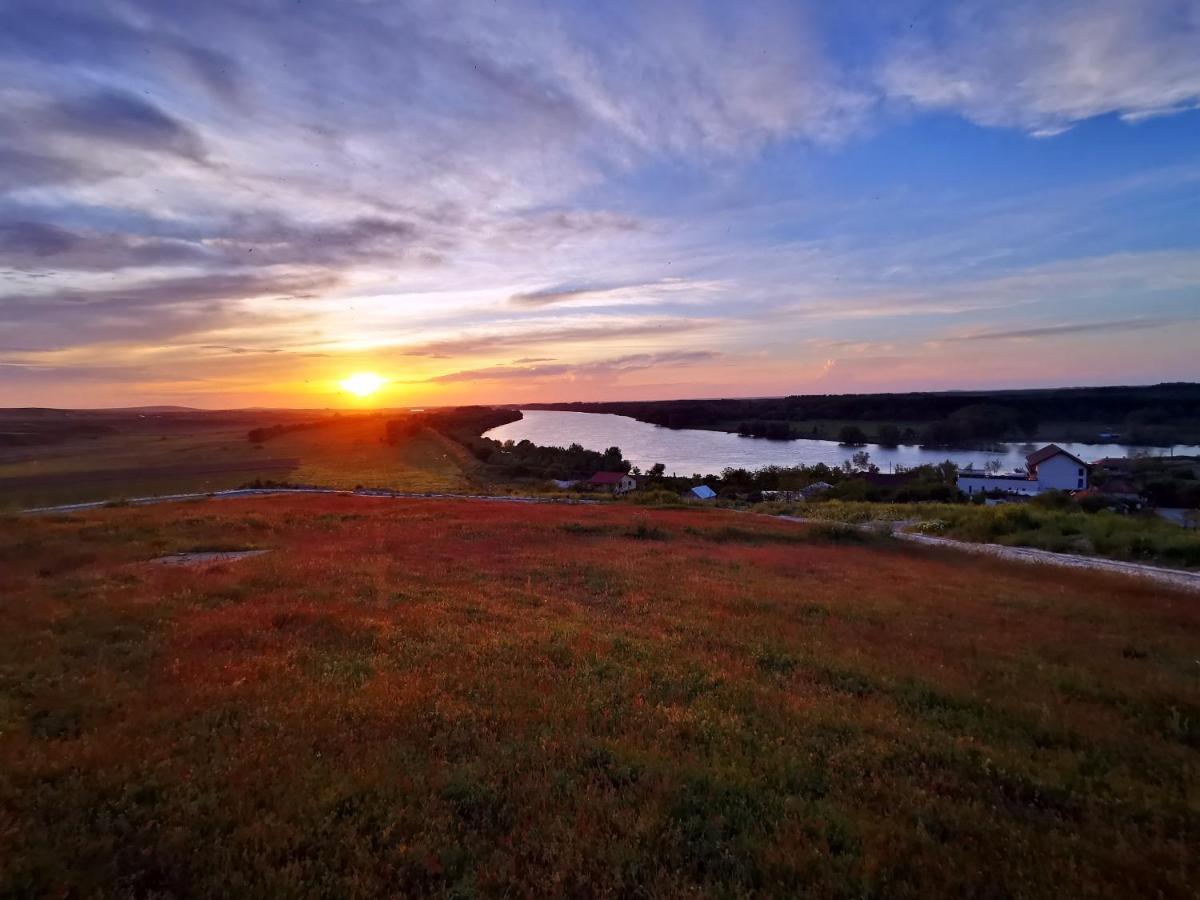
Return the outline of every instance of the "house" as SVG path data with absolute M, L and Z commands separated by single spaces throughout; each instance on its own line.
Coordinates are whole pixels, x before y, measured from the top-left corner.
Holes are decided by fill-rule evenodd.
M 1108 472 L 1126 474 L 1132 472 L 1135 467 L 1135 460 L 1127 457 L 1106 457 L 1096 461 L 1092 465 L 1093 468 L 1102 469 Z
M 992 492 L 1028 495 L 1032 496 L 1048 490 L 1078 491 L 1088 488 L 1088 464 L 1074 455 L 1051 443 L 1026 457 L 1026 471 L 1007 474 L 996 474 L 968 467 L 960 470 L 957 483 L 960 490 L 969 495 Z
M 1027 456 L 1027 466 L 1031 477 L 1038 481 L 1039 491 L 1052 490 L 1062 490 L 1066 491 L 1083 490 L 1088 487 L 1088 464 L 1078 457 L 1053 444 L 1051 444 Z
M 1010 494 L 1035 495 L 1040 492 L 1037 482 L 1026 473 L 995 474 L 968 466 L 959 471 L 957 482 L 959 490 L 969 495 L 980 494 L 992 492 Z
M 1140 510 L 1146 501 L 1136 486 L 1126 481 L 1118 479 L 1113 479 L 1105 482 L 1102 486 L 1093 486 L 1078 492 L 1074 495 L 1078 498 L 1094 497 L 1111 508 L 1122 510 Z
M 689 500 L 709 501 L 715 500 L 717 496 L 714 490 L 707 485 L 701 484 L 691 488 L 682 495 L 682 499 Z
M 636 479 L 628 473 L 618 472 L 608 472 L 602 471 L 594 474 L 586 483 L 587 487 L 591 489 L 621 495 L 637 489 Z

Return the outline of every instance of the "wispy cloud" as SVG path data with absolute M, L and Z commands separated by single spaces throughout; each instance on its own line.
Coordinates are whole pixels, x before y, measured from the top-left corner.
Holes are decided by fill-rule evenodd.
M 99 369 L 103 352 L 147 358 L 146 383 L 168 383 L 179 354 L 250 387 L 369 360 L 431 378 L 430 399 L 451 395 L 448 384 L 530 385 L 554 372 L 596 385 L 648 360 L 679 366 L 677 353 L 722 353 L 745 364 L 735 377 L 773 391 L 820 365 L 818 341 L 907 346 L 950 331 L 983 351 L 986 335 L 1053 329 L 1067 339 L 1119 321 L 1177 319 L 1200 285 L 1200 264 L 1187 227 L 1195 211 L 1195 163 L 1132 148 L 1100 174 L 1038 174 L 1039 152 L 1065 143 L 1024 140 L 1020 164 L 996 162 L 974 127 L 937 133 L 938 165 L 911 156 L 929 111 L 1044 136 L 1105 113 L 1157 130 L 1180 124 L 1200 99 L 1200 8 L 1191 0 L 932 3 L 870 9 L 776 0 L 737 5 L 712 0 L 550 5 L 536 1 L 356 3 L 10 0 L 0 3 L 0 328 L 35 355 L 21 364 Z
M 430 378 L 427 382 L 444 384 L 457 382 L 611 378 L 625 373 L 662 367 L 676 367 L 692 365 L 717 359 L 721 355 L 713 351 L 678 351 L 665 353 L 637 354 L 583 363 L 528 366 L 496 366 L 450 373 Z
M 1021 340 L 1112 332 L 1122 333 L 1161 328 L 1200 321 L 1200 317 L 1182 317 L 1178 318 L 1137 318 L 1113 321 L 1068 323 L 1004 330 L 987 330 L 940 338 L 939 341 L 959 342 L 966 341 Z
M 702 294 L 720 291 L 722 286 L 715 282 L 704 282 L 675 278 L 666 278 L 653 281 L 615 284 L 566 283 L 514 294 L 508 299 L 512 305 L 522 308 L 538 308 L 560 305 L 608 305 L 656 303 L 683 294 Z
M 1200 6 L 1189 0 L 1063 0 L 1049 3 L 1027 0 L 1005 3 L 969 0 L 943 6 L 891 50 L 880 69 L 880 84 L 889 95 L 926 107 L 956 111 L 983 125 L 1019 127 L 1039 136 L 1054 136 L 1082 120 L 1113 112 L 1132 122 L 1193 109 L 1200 100 Z
M 448 358 L 487 351 L 492 352 L 517 348 L 550 345 L 598 344 L 622 340 L 687 334 L 716 327 L 717 323 L 711 320 L 679 320 L 664 318 L 598 321 L 539 327 L 525 326 L 503 331 L 492 330 L 413 345 L 395 347 L 395 351 L 403 355 Z

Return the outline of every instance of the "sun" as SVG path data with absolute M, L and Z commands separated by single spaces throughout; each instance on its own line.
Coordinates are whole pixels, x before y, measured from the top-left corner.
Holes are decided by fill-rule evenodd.
M 360 372 L 352 375 L 341 381 L 340 385 L 344 390 L 361 398 L 369 397 L 385 384 L 385 379 L 372 372 Z

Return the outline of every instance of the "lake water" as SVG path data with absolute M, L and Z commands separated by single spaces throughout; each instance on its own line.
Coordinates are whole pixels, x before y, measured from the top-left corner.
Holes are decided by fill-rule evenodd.
M 980 466 L 991 460 L 1001 460 L 1002 472 L 1024 467 L 1025 456 L 1043 444 L 1015 443 L 1002 444 L 992 451 L 942 449 L 925 449 L 915 446 L 846 448 L 835 442 L 807 439 L 776 441 L 705 430 L 672 430 L 618 415 L 524 409 L 523 419 L 488 431 L 485 436 L 499 441 L 527 439 L 542 446 L 567 446 L 574 443 L 599 452 L 614 445 L 620 447 L 625 458 L 643 470 L 661 461 L 670 475 L 718 474 L 726 467 L 756 469 L 770 465 L 789 466 L 820 463 L 837 467 L 859 449 L 865 449 L 884 473 L 899 465 L 907 467 L 949 459 L 963 466 L 970 463 Z M 1105 457 L 1125 457 L 1131 449 L 1121 444 L 1058 444 L 1088 462 Z M 1173 448 L 1175 454 L 1200 455 L 1199 446 L 1180 446 Z M 1154 453 L 1168 453 L 1172 450 L 1158 449 Z

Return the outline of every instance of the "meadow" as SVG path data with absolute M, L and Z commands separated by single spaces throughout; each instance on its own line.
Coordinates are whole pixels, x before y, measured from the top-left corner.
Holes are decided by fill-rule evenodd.
M 905 545 L 836 524 L 807 526 L 717 510 L 292 496 L 101 509 L 81 514 L 0 519 L 0 896 L 847 896 L 1194 896 L 1200 875 L 1200 608 L 1194 596 L 1098 573 L 1041 569 Z M 155 565 L 149 560 L 178 550 L 269 549 L 264 555 L 197 569 Z
M 1147 513 L 1140 515 L 1124 515 L 1109 511 L 1087 512 L 1077 508 L 1063 508 L 1029 503 L 988 506 L 965 504 L 826 501 L 794 504 L 781 503 L 761 504 L 759 510 L 851 524 L 864 524 L 872 521 L 909 523 L 919 532 L 966 541 L 1028 547 L 1053 551 L 1149 563 L 1182 568 L 1200 568 L 1200 531 L 1180 527 Z
M 206 414 L 185 425 L 151 423 L 139 429 L 45 446 L 0 448 L 0 509 L 19 509 L 58 504 L 230 489 L 257 481 L 284 482 L 351 489 L 359 485 L 406 491 L 467 491 L 476 462 L 456 444 L 427 429 L 393 446 L 386 441 L 383 418 L 350 418 L 332 427 L 284 434 L 259 444 L 247 440 L 248 422 L 224 423 L 218 414 Z

